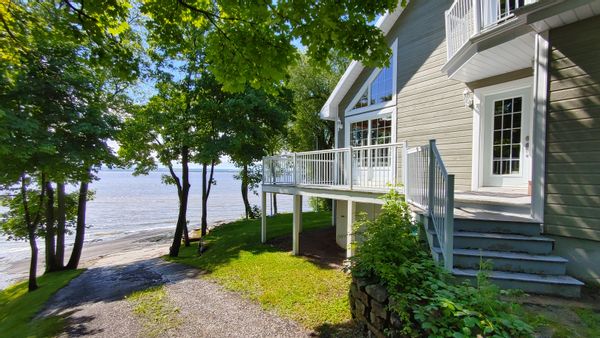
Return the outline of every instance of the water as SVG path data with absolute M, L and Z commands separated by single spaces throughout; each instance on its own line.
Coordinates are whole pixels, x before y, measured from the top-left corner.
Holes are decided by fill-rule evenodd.
M 161 176 L 168 173 L 159 171 L 153 172 L 146 176 L 134 176 L 128 171 L 104 170 L 99 173 L 100 180 L 92 183 L 89 188 L 95 191 L 95 199 L 88 203 L 86 241 L 108 240 L 141 230 L 162 229 L 174 229 L 177 218 L 179 205 L 176 186 L 161 184 Z M 209 224 L 217 222 L 230 221 L 244 216 L 244 209 L 240 189 L 240 181 L 234 179 L 235 172 L 227 171 L 215 171 L 216 184 L 212 188 L 208 203 L 208 218 Z M 190 174 L 191 189 L 187 214 L 191 229 L 199 227 L 201 220 L 201 172 L 193 170 Z M 29 257 L 29 245 L 25 242 L 7 241 L 5 237 L 0 237 L 0 265 Z M 278 195 L 278 212 L 290 212 L 292 208 L 292 196 Z M 259 205 L 260 197 L 251 193 L 249 197 L 251 205 Z M 37 242 L 42 246 L 43 239 Z M 303 209 L 308 210 L 306 204 Z

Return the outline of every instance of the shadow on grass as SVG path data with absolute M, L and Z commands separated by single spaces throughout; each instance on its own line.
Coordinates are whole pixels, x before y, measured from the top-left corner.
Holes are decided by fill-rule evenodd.
M 348 321 L 343 323 L 337 324 L 332 324 L 326 323 L 315 328 L 314 336 L 325 338 L 357 338 L 368 337 L 358 324 L 354 321 Z

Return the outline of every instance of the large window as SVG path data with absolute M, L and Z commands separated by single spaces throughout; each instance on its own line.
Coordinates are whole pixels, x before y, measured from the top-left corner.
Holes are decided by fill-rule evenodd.
M 389 66 L 380 70 L 378 74 L 364 91 L 352 109 L 356 109 L 387 102 L 392 100 L 394 91 L 393 86 L 393 64 L 392 59 Z
M 388 144 L 392 142 L 392 120 L 390 116 L 360 121 L 351 123 L 350 128 L 351 137 L 350 138 L 350 146 L 357 147 L 371 145 L 375 145 Z M 388 147 L 365 150 L 361 151 L 356 154 L 359 166 L 363 167 L 374 166 L 379 167 L 384 166 L 388 166 L 390 162 Z

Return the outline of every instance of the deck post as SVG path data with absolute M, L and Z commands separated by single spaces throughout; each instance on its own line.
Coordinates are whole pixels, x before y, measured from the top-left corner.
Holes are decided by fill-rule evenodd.
M 408 145 L 407 141 L 404 141 L 402 147 L 402 160 L 401 164 L 402 168 L 402 183 L 404 190 L 405 197 L 407 195 L 408 177 Z
M 351 200 L 347 200 L 347 211 L 346 238 L 346 258 L 351 258 L 355 252 L 353 247 L 354 243 L 354 234 L 353 227 L 355 218 L 355 214 L 356 202 Z
M 434 206 L 434 202 L 435 196 L 434 198 L 435 184 L 435 157 L 434 150 L 436 141 L 432 139 L 429 142 L 429 155 L 428 178 L 428 203 L 427 207 L 428 215 L 430 218 L 432 215 L 431 209 L 432 210 Z
M 267 193 L 263 191 L 262 193 L 261 191 L 261 243 L 265 243 L 266 241 L 266 220 L 267 214 L 266 216 L 267 206 L 266 208 L 267 200 L 266 195 Z
M 334 228 L 336 225 L 337 201 L 334 199 L 332 199 L 332 211 L 331 224 Z
M 353 188 L 353 157 L 352 159 L 353 153 L 353 148 L 351 147 L 349 147 L 348 154 L 348 163 L 349 169 L 348 167 L 349 179 L 349 187 L 351 191 Z
M 292 251 L 293 255 L 299 255 L 299 244 L 300 226 L 301 218 L 300 214 L 301 208 L 301 195 L 293 195 L 293 232 L 292 241 L 293 239 L 292 247 Z
M 454 246 L 453 242 L 454 234 L 454 188 L 455 180 L 454 175 L 448 175 L 447 181 L 446 192 L 446 212 L 445 237 L 445 249 L 444 266 L 446 270 L 452 272 L 453 268 L 453 252 Z
M 299 206 L 298 204 L 299 211 L 298 215 L 299 219 L 299 232 L 301 233 L 303 230 L 303 199 L 302 195 L 298 195 L 299 201 Z

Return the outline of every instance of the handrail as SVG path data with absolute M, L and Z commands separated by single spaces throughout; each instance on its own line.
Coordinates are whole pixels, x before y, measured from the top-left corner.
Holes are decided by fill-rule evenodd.
M 438 239 L 445 269 L 451 271 L 453 267 L 453 254 L 454 214 L 454 175 L 449 174 L 438 151 L 435 140 L 430 140 L 428 145 L 412 148 L 407 151 L 407 160 L 408 172 L 406 186 L 406 197 L 408 202 L 425 210 Z

